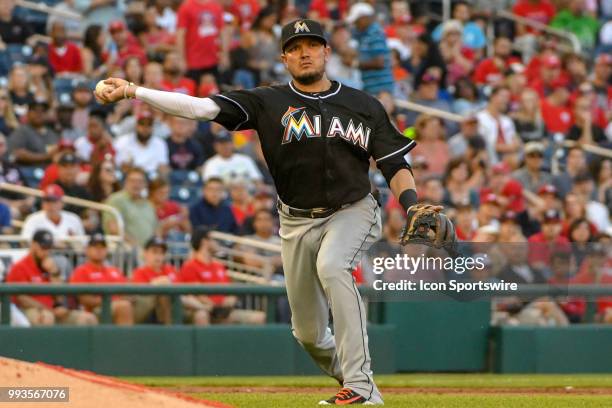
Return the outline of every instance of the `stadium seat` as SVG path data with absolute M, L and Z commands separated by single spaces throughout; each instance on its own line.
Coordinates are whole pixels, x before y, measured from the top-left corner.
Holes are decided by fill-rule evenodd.
M 44 175 L 44 168 L 29 166 L 19 167 L 19 169 L 24 179 L 27 186 L 34 188 L 38 188 L 42 179 Z
M 12 65 L 20 63 L 26 63 L 27 59 L 32 53 L 32 49 L 30 46 L 18 44 L 10 44 L 5 48 Z
M 197 201 L 200 197 L 200 187 L 193 187 L 176 185 L 172 185 L 170 193 L 170 199 L 178 202 L 181 204 L 189 206 Z
M 196 171 L 186 170 L 173 170 L 169 176 L 169 181 L 171 185 L 178 186 L 201 187 L 202 183 L 201 177 Z

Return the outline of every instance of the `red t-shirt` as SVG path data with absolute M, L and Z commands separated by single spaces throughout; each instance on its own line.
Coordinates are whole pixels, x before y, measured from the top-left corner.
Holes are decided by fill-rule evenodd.
M 150 267 L 146 266 L 139 267 L 133 271 L 132 282 L 139 283 L 150 283 L 154 279 L 161 276 L 167 276 L 171 282 L 176 282 L 178 278 L 178 274 L 176 270 L 173 266 L 168 264 L 164 264 L 159 272 L 154 270 Z
M 37 284 L 42 283 L 49 283 L 50 281 L 48 276 L 42 272 L 36 263 L 32 255 L 28 254 L 17 262 L 13 264 L 7 276 L 6 281 L 8 283 L 33 283 Z M 49 295 L 32 295 L 31 297 L 45 306 L 50 309 L 53 307 L 54 301 L 53 297 Z M 13 297 L 12 302 L 16 304 L 16 297 Z
M 190 259 L 183 264 L 179 273 L 178 282 L 189 283 L 222 284 L 230 283 L 230 279 L 227 275 L 225 266 L 217 261 L 212 261 L 209 263 L 204 263 L 196 259 Z M 212 295 L 208 297 L 213 301 L 215 305 L 220 305 L 224 302 L 225 295 Z
M 328 19 L 332 18 L 328 5 L 326 0 L 313 0 L 310 5 L 309 10 L 317 13 L 319 19 Z M 348 0 L 339 0 L 338 3 L 337 9 L 339 13 L 338 19 L 342 20 L 346 13 L 348 8 Z
M 177 19 L 177 28 L 181 29 L 185 29 L 185 56 L 188 69 L 194 69 L 211 68 L 215 66 L 219 63 L 219 55 L 218 57 L 220 42 L 219 38 L 223 25 L 223 9 L 216 1 L 202 0 L 187 0 L 178 8 Z
M 481 61 L 476 67 L 473 75 L 473 79 L 476 83 L 481 84 L 485 84 L 498 82 L 499 80 L 503 79 L 503 72 L 500 71 L 499 68 L 495 63 L 493 58 L 488 58 Z M 504 67 L 507 69 L 511 64 L 516 63 L 521 61 L 515 57 L 510 57 L 504 61 Z
M 163 220 L 171 216 L 176 215 L 181 213 L 181 208 L 179 204 L 171 200 L 167 200 L 161 208 L 156 209 L 157 216 L 159 220 Z
M 231 208 L 233 214 L 236 221 L 239 226 L 242 226 L 246 218 L 253 215 L 254 213 L 254 208 L 253 203 L 249 204 L 246 210 L 243 210 L 232 203 Z
M 58 48 L 53 44 L 49 45 L 48 55 L 49 63 L 56 74 L 64 72 L 80 73 L 83 69 L 81 54 L 78 47 L 74 44 L 68 41 L 64 46 L 65 47 Z
M 511 210 L 517 213 L 524 211 L 525 207 L 524 203 L 524 199 L 522 191 L 523 189 L 521 184 L 517 180 L 511 179 L 504 185 L 500 193 L 504 197 L 508 199 L 508 203 L 505 209 Z M 481 189 L 480 192 L 481 202 L 482 198 L 489 194 L 494 193 L 491 188 L 486 187 Z
M 551 256 L 553 252 L 558 252 L 561 250 L 568 252 L 571 250 L 568 239 L 561 235 L 557 237 L 553 243 L 546 240 L 542 232 L 530 236 L 528 239 L 529 245 L 529 261 L 531 264 L 541 262 L 549 265 Z
M 534 3 L 529 0 L 518 0 L 512 9 L 513 13 L 546 25 L 551 21 L 555 14 L 555 7 L 548 0 L 544 0 Z M 528 33 L 533 33 L 538 31 L 528 26 L 525 26 Z
M 163 90 L 171 92 L 176 92 L 186 94 L 192 96 L 196 96 L 196 85 L 194 81 L 185 77 L 181 77 L 178 82 L 174 83 L 170 81 L 165 79 L 161 81 L 162 89 Z
M 565 134 L 569 131 L 573 123 L 571 111 L 568 107 L 562 106 L 555 106 L 551 104 L 544 98 L 541 102 L 541 111 L 543 120 L 548 131 L 552 133 L 556 133 L 559 132 Z
M 122 67 L 125 63 L 128 58 L 133 57 L 137 57 L 142 67 L 144 67 L 147 63 L 147 59 L 146 54 L 144 50 L 140 45 L 135 37 L 129 32 L 127 41 L 122 49 L 118 50 L 117 57 L 115 64 Z
M 126 277 L 122 274 L 120 270 L 113 266 L 104 265 L 100 266 L 94 265 L 90 263 L 86 263 L 77 267 L 74 271 L 70 279 L 70 283 L 92 283 L 96 284 L 115 283 L 122 283 L 127 282 Z
M 234 0 L 228 10 L 232 14 L 237 18 L 239 22 L 242 29 L 249 29 L 260 11 L 261 7 L 257 0 Z

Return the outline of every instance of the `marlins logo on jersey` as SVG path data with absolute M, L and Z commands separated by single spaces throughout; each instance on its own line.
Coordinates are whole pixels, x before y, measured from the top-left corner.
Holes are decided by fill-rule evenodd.
M 291 143 L 295 137 L 296 141 L 301 141 L 303 135 L 309 138 L 321 137 L 321 115 L 314 115 L 311 119 L 307 114 L 304 107 L 295 108 L 290 106 L 281 119 L 281 123 L 284 128 L 282 144 Z M 371 131 L 369 127 L 364 127 L 361 122 L 356 126 L 352 119 L 348 120 L 348 125 L 344 126 L 340 118 L 334 116 L 325 135 L 330 138 L 338 136 L 349 142 L 359 146 L 367 151 L 368 144 Z

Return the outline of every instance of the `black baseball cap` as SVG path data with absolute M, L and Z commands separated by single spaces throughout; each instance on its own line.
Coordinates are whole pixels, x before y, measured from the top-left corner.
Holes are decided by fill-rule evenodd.
M 34 234 L 32 238 L 32 241 L 38 243 L 42 248 L 49 249 L 54 246 L 53 245 L 53 237 L 50 231 L 49 231 L 45 229 L 38 229 Z
M 147 241 L 145 245 L 145 249 L 149 249 L 155 247 L 161 248 L 165 251 L 167 251 L 167 245 L 166 241 L 162 238 L 157 236 L 153 236 Z
M 325 37 L 323 28 L 319 22 L 309 19 L 298 19 L 287 24 L 282 28 L 281 41 L 281 49 L 283 52 L 287 44 L 293 39 L 303 37 L 313 37 L 317 38 L 323 42 L 323 44 L 327 45 L 327 40 Z
M 58 163 L 60 165 L 74 165 L 78 163 L 78 161 L 77 156 L 70 152 L 66 152 L 60 156 Z
M 105 247 L 107 244 L 105 235 L 99 232 L 97 232 L 90 235 L 88 243 L 88 246 L 91 246 L 99 244 L 104 244 Z

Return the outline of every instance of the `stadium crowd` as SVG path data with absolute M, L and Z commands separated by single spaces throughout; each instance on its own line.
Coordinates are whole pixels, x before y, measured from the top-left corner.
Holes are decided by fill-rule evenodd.
M 214 248 L 209 230 L 245 236 L 264 242 L 279 244 L 275 191 L 255 132 L 229 131 L 218 125 L 168 116 L 136 100 L 124 100 L 114 105 L 98 105 L 92 91 L 99 78 L 121 77 L 150 88 L 204 97 L 227 90 L 289 81 L 279 57 L 279 33 L 281 25 L 304 16 L 324 22 L 332 51 L 327 67 L 330 78 L 376 95 L 397 127 L 419 143 L 406 157 L 414 174 L 420 201 L 443 205 L 455 223 L 459 240 L 481 243 L 515 243 L 525 250 L 500 249 L 504 267 L 486 278 L 512 280 L 525 283 L 612 283 L 611 259 L 612 159 L 593 150 L 612 147 L 612 0 L 540 0 L 452 1 L 451 19 L 441 21 L 441 3 L 436 1 L 260 0 L 45 0 L 58 14 L 41 14 L 17 7 L 14 0 L 2 0 L 0 10 L 0 181 L 42 189 L 41 201 L 14 192 L 0 191 L 0 223 L 3 233 L 19 233 L 28 242 L 29 253 L 6 271 L 5 282 L 133 282 L 156 284 L 172 282 L 224 283 L 230 280 L 223 265 L 212 259 Z M 101 298 L 85 294 L 75 299 L 20 295 L 13 300 L 31 325 L 59 323 L 96 324 Z M 204 325 L 214 322 L 264 323 L 263 313 L 241 308 L 233 296 L 186 296 L 182 299 L 191 323 Z M 121 225 L 109 214 L 62 202 L 65 195 L 115 206 L 123 218 L 126 242 L 141 252 L 142 264 L 127 276 L 119 265 L 107 265 L 107 235 L 118 235 Z M 112 303 L 113 320 L 119 325 L 148 321 L 169 322 L 169 304 L 165 297 L 115 298 Z M 384 179 L 372 164 L 372 185 L 379 188 L 385 213 L 383 243 L 395 246 L 405 218 L 400 206 L 384 189 Z M 89 235 L 85 262 L 74 266 L 48 251 L 66 245 L 67 237 Z M 190 243 L 192 254 L 179 270 L 163 262 L 167 251 L 176 242 Z M 401 108 L 396 100 L 408 101 L 461 116 L 459 122 Z M 556 304 L 564 317 L 574 323 L 584 319 L 585 305 L 576 299 Z M 282 279 L 282 268 L 277 254 L 263 252 L 244 257 L 243 263 L 261 268 L 261 258 L 269 258 L 276 279 Z M 612 323 L 612 301 L 601 299 L 596 318 Z M 576 44 L 541 28 L 545 25 L 575 35 Z M 517 22 L 497 13 L 505 10 L 541 26 Z M 602 244 L 593 257 L 581 249 L 593 243 Z M 358 279 L 368 279 L 360 269 Z

